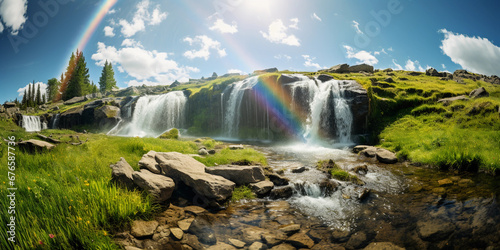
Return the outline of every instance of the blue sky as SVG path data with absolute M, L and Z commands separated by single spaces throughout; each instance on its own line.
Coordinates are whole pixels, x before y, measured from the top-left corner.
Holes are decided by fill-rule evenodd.
M 216 72 L 220 75 L 230 72 L 250 73 L 257 69 L 276 67 L 281 70 L 314 71 L 342 63 L 355 64 L 364 62 L 379 68 L 388 68 L 421 71 L 429 67 L 452 72 L 461 67 L 477 73 L 500 75 L 500 22 L 495 15 L 500 8 L 499 1 L 472 1 L 362 0 L 201 0 L 144 0 L 140 1 L 118 0 L 98 25 L 83 51 L 92 80 L 97 84 L 105 59 L 113 63 L 117 83 L 120 88 L 136 85 L 167 85 L 176 80 L 185 81 L 190 78 L 199 78 Z M 43 86 L 51 77 L 59 78 L 81 37 L 104 0 L 73 1 L 69 0 L 43 0 L 39 1 L 3 0 L 0 5 L 0 102 L 23 97 L 18 94 L 29 83 L 35 81 Z M 39 4 L 44 3 L 51 8 L 45 8 Z

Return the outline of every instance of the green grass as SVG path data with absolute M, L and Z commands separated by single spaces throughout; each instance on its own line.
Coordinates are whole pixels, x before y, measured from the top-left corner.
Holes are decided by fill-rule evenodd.
M 199 161 L 207 166 L 223 165 L 236 163 L 241 162 L 248 163 L 254 165 L 262 165 L 267 166 L 267 161 L 264 155 L 254 149 L 248 148 L 241 150 L 231 150 L 228 148 L 226 148 L 213 155 L 209 155 L 205 157 L 194 157 Z
M 32 155 L 16 151 L 16 176 L 15 185 L 18 189 L 16 193 L 16 234 L 18 242 L 16 249 L 118 249 L 111 237 L 113 233 L 121 231 L 134 219 L 151 219 L 158 210 L 158 206 L 153 204 L 148 196 L 143 192 L 123 190 L 110 183 L 111 175 L 110 164 L 115 163 L 123 156 L 135 170 L 142 155 L 150 150 L 161 152 L 169 152 L 174 151 L 189 154 L 197 153 L 198 145 L 191 141 L 183 141 L 167 139 L 110 137 L 110 136 L 90 134 L 79 134 L 80 140 L 90 140 L 79 147 L 63 143 L 51 151 Z M 0 175 L 0 195 L 5 198 L 0 199 L 0 206 L 6 209 L 8 205 L 6 197 L 8 184 L 7 173 L 7 146 L 3 142 L 0 146 L 0 171 L 5 174 Z M 0 136 L 6 138 L 13 135 L 18 139 L 36 138 L 36 134 L 27 133 L 9 121 L 0 121 Z M 261 155 L 252 149 L 238 152 L 225 152 L 217 156 L 217 160 L 224 161 L 224 156 L 231 156 L 230 161 L 249 159 L 266 159 Z M 52 133 L 54 138 L 60 138 L 64 141 L 71 141 L 68 133 L 75 134 L 68 130 L 46 130 L 41 133 L 47 135 Z M 6 230 L 1 230 L 0 250 L 13 248 L 7 240 Z M 10 215 L 2 213 L 0 217 L 0 223 L 7 225 Z M 50 238 L 48 234 L 54 234 L 55 238 Z
M 231 199 L 232 202 L 238 201 L 244 199 L 253 199 L 256 197 L 248 186 L 239 186 L 234 189 Z
M 179 133 L 178 129 L 174 128 L 171 129 L 159 136 L 159 138 L 164 139 L 178 139 L 179 137 Z

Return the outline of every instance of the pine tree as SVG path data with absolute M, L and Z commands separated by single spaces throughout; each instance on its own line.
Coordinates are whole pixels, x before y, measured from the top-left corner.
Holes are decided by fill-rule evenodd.
M 64 75 L 64 79 L 61 75 L 61 82 L 59 90 L 56 96 L 55 102 L 56 101 L 58 101 L 62 99 L 64 100 L 68 100 L 66 97 L 66 91 L 68 87 L 69 82 L 74 72 L 76 65 L 76 57 L 74 53 L 71 54 L 68 66 Z
M 101 92 L 105 92 L 113 89 L 113 87 L 116 87 L 116 81 L 114 78 L 114 72 L 112 66 L 112 64 L 107 62 L 107 59 L 103 68 L 101 76 L 99 81 L 99 85 Z
M 31 107 L 32 105 L 32 87 L 31 82 L 28 86 L 27 101 L 27 107 Z
M 63 100 L 67 100 L 78 96 L 82 96 L 90 91 L 90 83 L 88 69 L 86 66 L 85 58 L 82 52 L 78 52 L 76 59 L 76 65 L 68 83 L 66 90 L 63 95 Z
M 47 103 L 46 94 L 43 94 L 42 97 L 42 104 L 43 104 Z
M 35 104 L 35 106 L 41 105 L 42 103 L 41 92 L 40 88 L 40 84 L 38 84 L 36 95 Z
M 24 91 L 23 98 L 21 104 L 22 108 L 26 108 L 27 102 L 27 98 L 26 100 L 27 94 L 26 88 Z
M 48 87 L 47 88 L 47 92 L 46 101 L 54 101 L 56 97 L 59 90 L 60 84 L 60 82 L 55 78 L 51 78 L 53 79 L 49 79 L 47 83 Z M 61 74 L 61 78 L 63 81 L 63 79 Z

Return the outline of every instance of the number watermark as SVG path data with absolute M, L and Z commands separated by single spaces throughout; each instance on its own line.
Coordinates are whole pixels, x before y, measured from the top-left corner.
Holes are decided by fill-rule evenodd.
M 7 172 L 8 176 L 7 200 L 9 201 L 9 205 L 7 209 L 7 213 L 8 213 L 10 217 L 8 221 L 7 228 L 7 233 L 8 241 L 15 243 L 16 241 L 16 190 L 17 192 L 16 183 L 16 177 L 15 173 L 16 167 L 16 157 L 15 148 L 16 144 L 15 140 L 16 140 L 15 136 L 8 137 L 8 144 L 7 142 L 8 150 L 7 162 L 8 170 Z

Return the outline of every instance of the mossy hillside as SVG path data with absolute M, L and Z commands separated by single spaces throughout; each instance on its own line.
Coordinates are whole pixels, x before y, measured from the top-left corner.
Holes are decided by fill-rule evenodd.
M 192 155 L 197 152 L 198 146 L 195 142 L 152 138 L 127 138 L 90 134 L 77 134 L 68 130 L 46 130 L 40 133 L 46 135 L 53 134 L 54 138 L 64 141 L 75 141 L 75 135 L 79 136 L 80 140 L 88 142 L 78 146 L 62 143 L 51 151 L 32 155 L 16 150 L 16 208 L 17 238 L 20 249 L 44 248 L 51 249 L 118 249 L 111 237 L 113 233 L 123 229 L 134 219 L 151 219 L 158 210 L 158 205 L 154 205 L 145 193 L 137 191 L 127 191 L 110 184 L 111 172 L 109 165 L 124 157 L 133 168 L 138 169 L 138 162 L 144 153 L 153 150 L 160 152 L 175 151 Z M 38 138 L 35 134 L 25 132 L 10 121 L 0 121 L 0 137 L 5 138 L 14 135 L 18 139 Z M 247 150 L 230 155 L 231 161 L 251 160 L 257 153 Z M 8 184 L 7 174 L 0 176 L 0 195 L 6 196 Z M 1 143 L 0 162 L 7 162 L 7 144 Z M 9 224 L 9 214 L 3 212 L 0 217 L 0 223 Z M 0 249 L 9 249 L 13 247 L 5 240 L 0 242 Z M 9 207 L 7 199 L 0 199 L 1 207 Z M 223 160 L 225 151 L 217 153 L 214 157 Z M 7 164 L 2 164 L 0 171 L 7 173 Z M 7 239 L 6 230 L 0 232 L 0 237 Z M 252 157 L 247 156 L 246 152 L 252 152 Z M 54 234 L 55 238 L 50 238 L 48 234 Z

